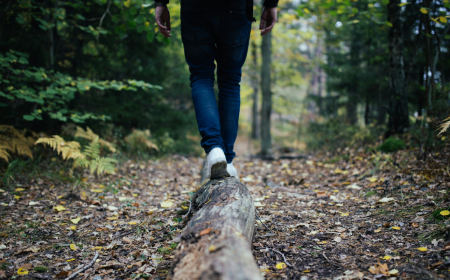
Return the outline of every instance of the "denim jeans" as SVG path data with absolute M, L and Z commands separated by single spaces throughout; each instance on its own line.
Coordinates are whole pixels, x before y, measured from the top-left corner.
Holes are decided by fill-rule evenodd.
M 251 27 L 251 23 L 247 18 L 245 8 L 246 0 L 181 0 L 181 31 L 186 60 L 189 66 L 192 97 L 195 109 L 198 128 L 202 138 L 201 145 L 206 153 L 217 147 L 221 148 L 224 152 L 228 163 L 231 163 L 235 155 L 233 148 L 237 136 L 240 105 L 240 86 L 242 67 L 247 56 Z M 215 69 L 215 62 L 217 62 L 218 106 L 214 92 Z

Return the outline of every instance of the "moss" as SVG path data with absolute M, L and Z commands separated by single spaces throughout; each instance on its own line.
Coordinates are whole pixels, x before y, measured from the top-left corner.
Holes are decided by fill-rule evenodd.
M 388 153 L 389 152 L 394 152 L 400 150 L 402 150 L 406 148 L 406 144 L 403 140 L 395 138 L 396 137 L 388 137 L 390 138 L 386 139 L 384 143 L 380 145 L 378 149 L 381 151 Z

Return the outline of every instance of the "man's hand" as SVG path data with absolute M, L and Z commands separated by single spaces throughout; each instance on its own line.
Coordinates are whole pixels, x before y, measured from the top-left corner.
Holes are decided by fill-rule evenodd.
M 260 28 L 261 32 L 261 36 L 263 36 L 269 33 L 273 28 L 277 19 L 277 7 L 269 8 L 264 7 L 261 15 Z
M 171 32 L 170 19 L 170 14 L 168 8 L 165 6 L 157 6 L 156 9 L 155 16 L 156 22 L 159 28 L 159 31 L 164 37 L 169 38 L 171 37 L 170 32 Z

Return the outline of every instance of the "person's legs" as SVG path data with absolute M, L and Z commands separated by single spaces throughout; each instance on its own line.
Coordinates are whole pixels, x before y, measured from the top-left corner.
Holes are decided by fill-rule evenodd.
M 198 128 L 202 138 L 201 145 L 207 154 L 214 148 L 218 147 L 225 151 L 225 149 L 221 134 L 219 113 L 214 92 L 214 74 L 215 66 L 214 62 L 217 52 L 214 33 L 214 24 L 211 19 L 215 17 L 210 14 L 218 11 L 208 10 L 195 7 L 186 7 L 182 2 L 181 17 L 181 27 L 182 37 L 185 53 L 185 57 L 191 73 L 190 77 L 192 97 L 195 109 Z
M 236 154 L 233 150 L 235 141 L 237 136 L 240 105 L 240 86 L 242 67 L 245 61 L 247 54 L 251 28 L 251 22 L 247 19 L 245 11 L 245 1 L 239 6 L 233 10 L 222 11 L 220 15 L 219 38 L 217 45 L 218 82 L 219 92 L 219 109 L 221 133 L 224 145 L 227 162 L 231 163 Z

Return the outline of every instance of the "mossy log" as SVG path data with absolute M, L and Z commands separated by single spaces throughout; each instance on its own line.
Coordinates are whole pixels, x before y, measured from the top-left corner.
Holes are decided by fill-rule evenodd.
M 217 279 L 226 280 L 258 280 L 263 279 L 252 255 L 252 243 L 255 220 L 255 206 L 248 190 L 237 178 L 228 178 L 207 181 L 196 193 L 192 203 L 193 214 L 181 236 L 181 241 L 170 272 L 167 278 L 171 280 L 192 279 L 213 280 Z

